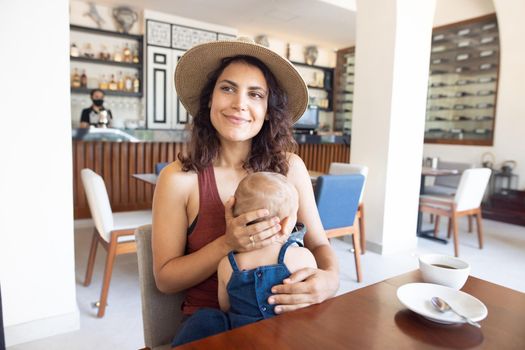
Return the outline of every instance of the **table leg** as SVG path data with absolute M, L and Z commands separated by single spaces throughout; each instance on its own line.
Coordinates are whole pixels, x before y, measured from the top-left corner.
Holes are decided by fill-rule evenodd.
M 436 237 L 433 235 L 434 231 L 433 229 L 427 230 L 422 230 L 423 214 L 422 212 L 418 210 L 417 227 L 417 237 L 423 238 L 439 242 L 444 244 L 448 244 L 448 240 Z M 425 176 L 426 175 L 421 174 L 420 194 L 424 194 Z

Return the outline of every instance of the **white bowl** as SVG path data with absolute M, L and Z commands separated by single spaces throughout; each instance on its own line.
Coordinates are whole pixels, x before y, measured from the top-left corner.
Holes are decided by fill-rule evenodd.
M 449 256 L 436 254 L 428 254 L 419 256 L 419 266 L 422 276 L 424 282 L 433 283 L 446 286 L 458 290 L 462 288 L 468 278 L 470 271 L 470 265 L 466 262 L 457 258 Z

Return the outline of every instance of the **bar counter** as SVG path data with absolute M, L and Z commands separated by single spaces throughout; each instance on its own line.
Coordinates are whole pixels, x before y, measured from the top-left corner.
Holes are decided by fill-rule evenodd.
M 108 129 L 104 130 L 90 129 L 72 129 L 73 141 L 74 218 L 89 218 L 90 214 L 80 177 L 80 170 L 88 167 L 104 177 L 113 212 L 151 208 L 154 187 L 131 177 L 136 173 L 153 173 L 155 164 L 161 162 L 173 162 L 179 152 L 186 152 L 186 145 L 189 139 L 189 132 L 185 130 L 130 130 Z M 298 144 L 296 153 L 302 158 L 309 170 L 320 172 L 327 172 L 331 162 L 348 162 L 350 158 L 350 135 L 314 135 L 296 134 L 295 138 Z

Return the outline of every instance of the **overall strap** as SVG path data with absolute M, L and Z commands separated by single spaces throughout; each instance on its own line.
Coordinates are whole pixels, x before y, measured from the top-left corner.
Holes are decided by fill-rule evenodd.
M 233 270 L 233 271 L 238 272 L 239 270 L 239 269 L 234 257 L 234 251 L 232 251 L 228 254 L 228 258 Z
M 290 245 L 296 243 L 300 246 L 302 246 L 303 245 L 299 242 L 295 240 L 289 239 L 281 248 L 279 253 L 278 260 L 278 264 L 284 264 L 284 258 L 286 251 Z

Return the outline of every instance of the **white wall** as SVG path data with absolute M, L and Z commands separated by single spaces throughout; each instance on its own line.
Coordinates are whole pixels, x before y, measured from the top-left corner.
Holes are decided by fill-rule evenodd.
M 472 146 L 442 145 L 426 144 L 424 150 L 424 156 L 436 156 L 444 160 L 474 163 L 480 165 L 482 156 L 486 152 L 490 152 L 495 156 L 497 169 L 505 160 L 516 160 L 518 165 L 516 171 L 520 176 L 519 188 L 523 189 L 525 185 L 525 106 L 525 51 L 523 47 L 523 39 L 525 35 L 525 23 L 522 18 L 525 11 L 525 0 L 495 0 L 495 8 L 490 0 L 465 0 L 461 1 L 447 0 L 438 0 L 435 21 L 437 25 L 455 22 L 491 13 L 496 10 L 500 34 L 500 65 L 494 139 L 494 143 L 492 147 Z
M 79 317 L 76 302 L 74 264 L 71 139 L 69 101 L 69 21 L 67 0 L 44 2 L 36 0 L 3 2 L 0 14 L 0 40 L 2 47 L 0 58 L 0 95 L 2 99 L 2 136 L 0 142 L 0 220 L 2 224 L 0 234 L 0 278 L 7 346 L 77 329 L 79 325 Z

